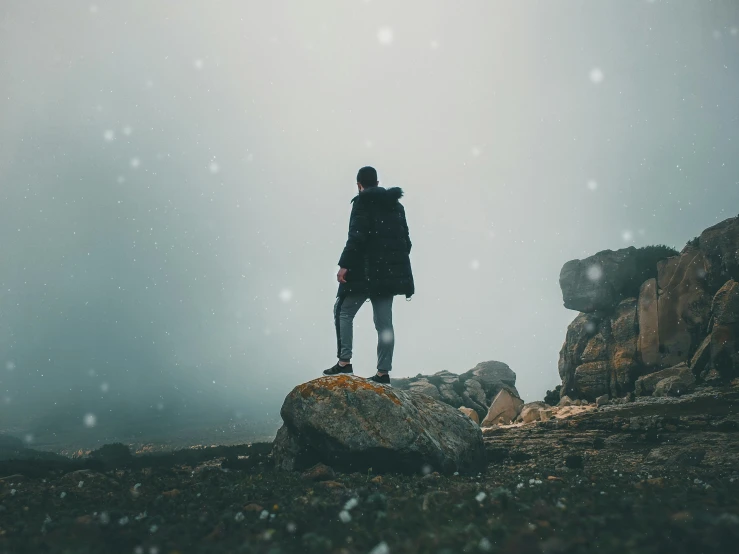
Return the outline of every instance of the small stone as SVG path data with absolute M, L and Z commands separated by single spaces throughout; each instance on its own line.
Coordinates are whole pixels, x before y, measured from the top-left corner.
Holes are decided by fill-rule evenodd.
M 315 481 L 327 481 L 335 478 L 335 473 L 332 468 L 322 463 L 318 463 L 300 475 L 303 479 Z
M 608 405 L 610 401 L 609 396 L 607 393 L 596 398 L 596 406 L 600 407 L 606 405 Z

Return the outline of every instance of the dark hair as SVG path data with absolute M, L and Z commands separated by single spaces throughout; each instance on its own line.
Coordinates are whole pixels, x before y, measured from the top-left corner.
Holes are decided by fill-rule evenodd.
M 357 177 L 357 182 L 361 184 L 364 188 L 368 188 L 376 186 L 378 181 L 377 177 L 377 173 L 374 167 L 366 166 L 361 168 L 358 172 Z

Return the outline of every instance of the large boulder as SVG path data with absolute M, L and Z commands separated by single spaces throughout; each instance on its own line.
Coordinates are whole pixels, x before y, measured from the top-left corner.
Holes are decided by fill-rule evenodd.
M 485 417 L 482 422 L 481 426 L 486 427 L 503 424 L 509 424 L 517 418 L 524 404 L 523 400 L 518 397 L 513 395 L 508 389 L 503 389 L 497 394 L 490 407 Z
M 658 384 L 662 381 L 675 376 L 680 377 L 684 382 L 691 380 L 684 374 L 689 373 L 692 377 L 692 372 L 686 363 L 683 362 L 672 367 L 655 372 L 639 377 L 635 383 L 635 392 L 637 396 L 649 396 L 653 394 Z
M 717 290 L 729 279 L 739 280 L 739 217 L 734 217 L 723 221 L 703 231 L 698 240 L 698 247 L 702 253 L 705 260 L 706 279 L 708 289 L 713 292 Z
M 275 440 L 273 455 L 277 467 L 290 470 L 307 468 L 320 461 L 338 469 L 410 472 L 420 472 L 425 466 L 444 473 L 472 473 L 484 469 L 484 447 L 479 426 L 459 411 L 424 394 L 399 390 L 350 375 L 340 375 L 316 379 L 294 388 L 286 398 L 281 409 L 284 424 Z
M 561 270 L 559 280 L 564 302 L 566 308 L 586 313 L 609 312 L 624 296 L 624 291 L 633 288 L 639 272 L 637 248 L 629 247 L 615 251 L 605 250 L 581 260 L 577 259 L 566 262 Z
M 693 390 L 696 381 L 695 377 L 689 367 L 683 363 L 678 366 L 680 369 L 676 374 L 665 378 L 659 381 L 654 388 L 653 396 L 657 397 L 668 396 L 679 396 L 687 393 Z
M 711 296 L 706 289 L 706 261 L 700 250 L 694 247 L 686 246 L 680 255 L 663 260 L 657 263 L 658 307 L 658 324 L 659 346 L 661 354 L 660 367 L 671 367 L 682 362 L 689 361 L 705 336 L 710 314 Z
M 509 387 L 515 392 L 516 374 L 508 365 L 502 362 L 496 361 L 488 361 L 479 363 L 473 368 L 462 374 L 459 377 L 462 382 L 472 379 L 478 381 L 481 385 L 485 393 L 489 405 L 502 388 Z

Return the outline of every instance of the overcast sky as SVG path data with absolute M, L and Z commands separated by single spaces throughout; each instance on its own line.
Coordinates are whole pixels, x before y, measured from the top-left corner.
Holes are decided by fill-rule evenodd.
M 111 406 L 140 404 L 166 411 L 189 393 L 237 408 L 242 418 L 273 419 L 288 390 L 336 362 L 333 317 L 336 264 L 345 240 L 357 168 L 376 166 L 382 185 L 404 188 L 417 293 L 410 303 L 396 297 L 394 376 L 465 370 L 486 359 L 510 364 L 526 401 L 538 399 L 559 382 L 556 359 L 574 313 L 563 308 L 557 277 L 564 262 L 608 248 L 664 243 L 679 248 L 705 228 L 739 211 L 739 4 L 733 0 L 476 1 L 154 1 L 3 0 L 0 9 L 0 411 L 27 419 L 62 409 L 76 421 L 93 412 L 100 427 L 117 415 Z M 376 337 L 368 304 L 356 321 L 354 371 L 367 377 L 374 372 Z

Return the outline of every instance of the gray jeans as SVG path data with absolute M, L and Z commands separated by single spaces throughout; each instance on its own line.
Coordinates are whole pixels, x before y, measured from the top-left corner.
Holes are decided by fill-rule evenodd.
M 378 371 L 390 371 L 392 367 L 392 359 L 394 347 L 394 334 L 392 320 L 393 295 L 369 297 L 363 294 L 350 293 L 338 297 L 334 306 L 334 316 L 337 338 L 337 356 L 340 360 L 349 361 L 352 357 L 353 331 L 353 321 L 356 314 L 367 299 L 370 298 L 373 308 L 374 322 L 378 335 L 377 356 L 378 360 L 377 367 Z

